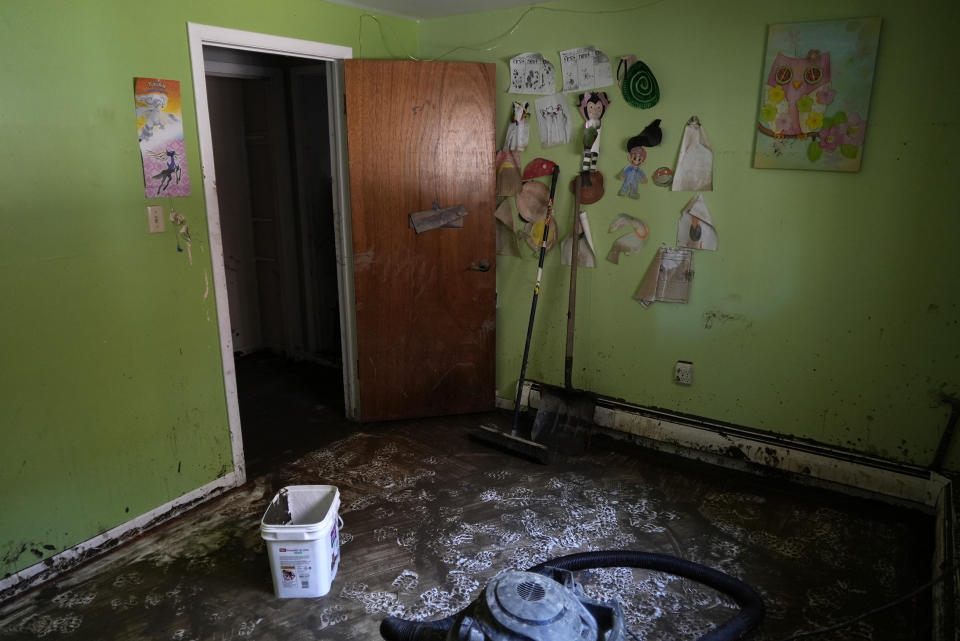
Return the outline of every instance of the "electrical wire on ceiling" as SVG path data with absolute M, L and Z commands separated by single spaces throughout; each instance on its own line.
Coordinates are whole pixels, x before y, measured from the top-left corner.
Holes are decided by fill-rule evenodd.
M 423 59 L 407 54 L 398 57 L 388 46 L 381 22 L 375 15 L 367 13 L 362 14 L 359 19 L 358 40 L 358 58 L 362 58 L 362 43 L 363 19 L 367 18 L 374 21 L 377 25 L 381 41 L 388 54 L 394 58 L 400 57 L 416 61 L 430 61 L 439 60 L 459 50 L 465 50 L 488 53 L 503 45 L 501 41 L 513 34 L 530 14 L 537 11 L 542 12 L 597 16 L 621 14 L 645 9 L 667 1 L 668 0 L 652 0 L 648 2 L 621 9 L 601 10 L 588 10 L 566 9 L 538 6 L 531 6 L 524 10 L 513 24 L 505 31 L 499 35 L 471 46 L 467 45 L 460 45 L 449 50 L 440 55 L 430 59 Z

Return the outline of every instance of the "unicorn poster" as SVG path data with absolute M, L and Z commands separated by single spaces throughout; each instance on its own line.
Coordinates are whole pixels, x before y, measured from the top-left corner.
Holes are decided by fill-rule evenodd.
M 141 153 L 146 198 L 190 196 L 190 182 L 186 164 L 181 111 L 180 81 L 152 78 L 134 78 L 134 91 L 138 136 Z

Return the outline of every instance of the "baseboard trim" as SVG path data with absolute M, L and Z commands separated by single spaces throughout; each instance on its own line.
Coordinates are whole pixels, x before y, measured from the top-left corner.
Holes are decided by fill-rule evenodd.
M 617 400 L 597 397 L 593 422 L 607 435 L 640 443 L 649 448 L 731 469 L 760 474 L 774 474 L 800 484 L 894 504 L 922 511 L 934 516 L 934 548 L 931 560 L 931 577 L 937 577 L 946 571 L 951 574 L 932 586 L 933 620 L 932 641 L 959 641 L 957 625 L 960 621 L 960 577 L 956 570 L 960 557 L 960 547 L 956 527 L 960 495 L 950 478 L 924 468 L 902 464 L 816 443 L 791 439 L 747 428 L 630 404 Z M 528 380 L 521 391 L 521 409 L 539 408 L 540 384 Z M 515 401 L 497 396 L 497 408 L 513 411 Z
M 101 534 L 76 545 L 0 580 L 0 599 L 1 603 L 107 552 L 151 529 L 245 482 L 244 472 L 236 470 L 228 474 Z
M 960 638 L 960 630 L 956 627 L 960 621 L 960 576 L 957 572 L 958 552 L 959 552 L 956 525 L 958 497 L 953 482 L 947 481 L 944 486 L 937 503 L 934 538 L 934 551 L 931 567 L 931 576 L 936 577 L 945 572 L 951 573 L 944 580 L 933 586 L 932 595 L 933 613 L 933 641 L 955 641 Z
M 804 441 L 698 417 L 682 415 L 659 409 L 634 405 L 615 399 L 596 397 L 594 423 L 612 436 L 633 440 L 651 448 L 725 467 L 761 473 L 775 473 L 801 483 L 934 512 L 947 479 L 926 469 L 808 441 Z M 539 406 L 540 384 L 534 381 L 526 381 L 521 396 L 521 408 L 533 409 Z M 513 410 L 513 400 L 497 397 L 497 407 Z

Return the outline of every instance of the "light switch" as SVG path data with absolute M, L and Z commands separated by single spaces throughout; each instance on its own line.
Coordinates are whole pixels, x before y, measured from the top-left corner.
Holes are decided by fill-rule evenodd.
M 165 231 L 165 225 L 163 217 L 163 206 L 159 205 L 147 206 L 148 224 L 148 229 L 150 233 L 161 233 Z

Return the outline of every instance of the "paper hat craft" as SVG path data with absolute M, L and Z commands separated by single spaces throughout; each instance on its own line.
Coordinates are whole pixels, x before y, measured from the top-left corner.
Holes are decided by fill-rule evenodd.
M 531 221 L 546 218 L 549 195 L 549 188 L 543 183 L 539 181 L 531 181 L 523 183 L 520 193 L 517 197 L 517 205 L 520 217 L 527 221 Z
M 662 140 L 662 131 L 660 127 L 661 119 L 656 119 L 644 128 L 641 133 L 629 139 L 626 146 L 628 152 L 636 147 L 653 147 L 659 145 Z
M 540 158 L 535 158 L 527 164 L 524 170 L 522 180 L 528 180 L 543 176 L 551 175 L 556 164 L 548 159 Z

